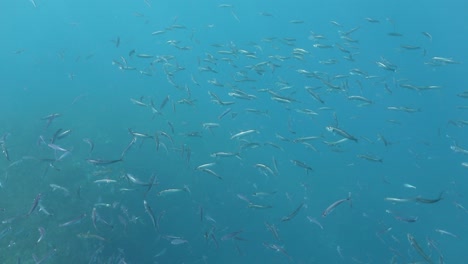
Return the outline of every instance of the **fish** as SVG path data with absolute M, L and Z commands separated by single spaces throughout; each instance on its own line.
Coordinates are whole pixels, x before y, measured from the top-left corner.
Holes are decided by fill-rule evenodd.
M 248 206 L 248 208 L 261 209 L 267 209 L 274 208 L 270 205 L 263 205 L 251 203 L 249 203 Z
M 156 218 L 155 220 L 154 214 L 151 208 L 148 204 L 146 200 L 143 200 L 143 204 L 144 204 L 145 211 L 148 215 L 150 218 L 152 223 L 155 230 L 157 230 Z
M 36 240 L 36 244 L 37 244 L 42 241 L 46 234 L 46 232 L 44 228 L 43 227 L 39 227 L 38 230 L 40 234 L 40 235 L 37 241 Z
M 444 230 L 438 229 L 436 229 L 434 230 L 442 235 L 448 235 L 458 239 L 460 238 L 456 235 L 450 232 Z
M 90 147 L 89 153 L 90 153 L 92 152 L 94 148 L 94 144 L 92 140 L 88 138 L 84 138 L 83 141 L 83 142 L 87 143 Z
M 150 34 L 152 35 L 158 35 L 162 34 L 166 32 L 166 30 L 157 30 L 159 31 L 155 31 Z
M 146 58 L 144 59 L 152 58 L 155 56 L 153 55 L 142 53 L 135 55 L 139 58 Z
M 284 248 L 284 247 L 274 244 L 270 244 L 263 242 L 263 244 L 266 248 L 274 250 L 276 252 L 280 252 L 286 256 L 291 262 L 292 260 L 292 258 L 287 252 Z
M 217 178 L 221 180 L 223 180 L 223 178 L 215 172 L 212 170 L 207 168 L 203 168 L 199 170 L 203 172 L 204 172 L 216 177 Z
M 130 97 L 130 101 L 134 104 L 139 106 L 148 107 L 148 105 L 140 100 L 135 99 L 131 98 Z
M 411 199 L 401 198 L 387 197 L 383 199 L 386 201 L 397 202 L 408 202 L 413 200 Z
M 400 106 L 394 107 L 395 106 L 391 106 L 387 107 L 388 110 L 401 111 L 409 113 L 412 113 L 421 112 L 421 109 L 417 108 L 413 108 L 404 106 Z
M 95 234 L 91 234 L 89 231 L 86 233 L 81 233 L 77 234 L 78 239 L 79 238 L 86 239 L 96 239 L 102 241 L 106 241 L 106 239 L 105 238 Z
M 8 149 L 7 149 L 5 144 L 4 141 L 0 141 L 0 145 L 2 152 L 4 155 L 7 161 L 10 161 L 10 157 L 9 154 Z
M 289 221 L 295 217 L 300 211 L 303 207 L 304 206 L 304 202 L 302 202 L 292 213 L 286 216 L 281 218 L 281 220 L 282 222 Z
M 170 97 L 171 96 L 167 95 L 162 102 L 159 108 L 160 110 L 164 110 L 163 109 L 168 102 L 170 98 Z
M 46 145 L 48 145 L 48 147 L 49 147 L 53 149 L 53 150 L 65 152 L 71 152 L 59 146 L 51 143 L 50 143 Z
M 45 255 L 40 259 L 37 258 L 35 254 L 31 255 L 33 256 L 33 261 L 34 259 L 35 264 L 39 264 L 46 263 L 46 261 L 52 257 L 57 251 L 57 249 L 55 248 L 51 250 Z
M 308 175 L 309 171 L 313 171 L 312 167 L 301 161 L 297 160 L 291 160 L 292 163 L 297 166 L 305 169 Z
M 367 104 L 373 104 L 373 101 L 369 99 L 362 96 L 351 95 L 353 96 L 348 96 L 348 100 L 354 100 L 361 101 Z
M 179 188 L 176 189 L 174 188 L 170 189 L 166 189 L 161 191 L 157 193 L 157 196 L 165 196 L 169 194 L 177 193 L 179 192 L 186 191 L 185 189 Z
M 294 143 L 300 143 L 309 141 L 314 140 L 316 140 L 322 138 L 322 136 L 305 136 L 307 137 L 302 137 L 294 139 L 293 140 Z
M 258 163 L 259 164 L 255 164 L 254 167 L 259 168 L 259 170 L 261 170 L 264 175 L 267 176 L 267 175 L 266 171 L 267 172 L 271 175 L 275 175 L 275 174 L 271 168 L 270 168 L 266 165 Z
M 59 227 L 64 227 L 76 224 L 82 222 L 80 221 L 87 217 L 86 213 L 84 213 L 79 216 L 69 221 L 65 222 L 61 224 L 59 224 Z
M 251 130 L 242 131 L 238 133 L 233 135 L 230 139 L 234 139 L 238 138 L 254 133 L 259 133 L 259 131 L 251 129 Z
M 154 137 L 148 134 L 137 132 L 133 131 L 132 129 L 128 128 L 129 133 L 135 137 L 136 139 L 136 137 L 145 138 L 152 138 Z
M 432 264 L 433 262 L 430 257 L 426 254 L 417 242 L 412 234 L 408 233 L 407 232 L 407 237 L 410 244 L 416 251 L 419 255 L 425 259 L 428 263 Z
M 443 196 L 444 191 L 442 191 L 437 198 L 433 199 L 425 198 L 419 196 L 412 198 L 400 198 L 388 197 L 384 198 L 384 200 L 394 202 L 413 202 L 431 204 L 436 203 L 443 199 L 442 194 Z
M 336 127 L 331 126 L 327 126 L 326 129 L 326 130 L 330 132 L 335 133 L 345 138 L 356 142 L 357 144 L 358 140 L 358 139 L 347 132 L 343 130 Z
M 228 108 L 218 116 L 218 120 L 220 120 L 230 112 L 231 112 L 232 109 L 230 108 Z
M 431 41 L 432 41 L 432 35 L 430 33 L 426 32 L 420 32 L 425 36 Z
M 307 216 L 307 218 L 309 221 L 310 222 L 315 224 L 319 226 L 322 230 L 324 229 L 322 225 L 318 221 L 315 217 Z
M 60 139 L 64 138 L 70 134 L 71 134 L 72 130 L 71 129 L 67 129 L 69 130 L 62 131 L 55 136 L 56 139 Z
M 175 238 L 173 239 L 169 242 L 173 245 L 179 245 L 188 243 L 188 240 L 187 240 L 180 238 Z
M 97 226 L 96 224 L 99 217 L 97 211 L 98 210 L 94 207 L 93 206 L 92 213 L 91 217 L 93 225 L 96 230 L 98 230 Z
M 267 228 L 272 234 L 275 238 L 275 239 L 279 241 L 280 240 L 282 240 L 279 237 L 278 231 L 275 225 L 274 224 L 270 224 L 267 222 L 265 222 L 265 225 Z
M 62 190 L 60 191 L 64 192 L 65 195 L 68 196 L 70 192 L 69 191 L 69 190 L 64 187 L 60 186 L 56 184 L 49 184 L 49 185 L 52 189 L 53 191 L 58 190 Z
M 95 180 L 94 183 L 99 183 L 97 184 L 102 183 L 114 183 L 118 182 L 116 180 L 108 179 L 98 179 L 100 180 Z
M 221 237 L 221 239 L 222 241 L 231 240 L 235 238 L 237 238 L 238 235 L 244 231 L 242 230 L 237 230 L 239 231 L 235 231 L 227 234 Z
M 383 161 L 383 159 L 376 156 L 370 155 L 357 155 L 357 157 L 363 159 L 374 162 L 378 162 L 382 163 Z
M 419 196 L 412 199 L 414 201 L 420 203 L 424 203 L 429 204 L 436 203 L 443 199 L 442 194 L 443 196 L 444 191 L 441 191 L 437 199 L 432 199 L 424 198 Z
M 6 228 L 1 231 L 0 232 L 0 240 L 4 237 L 10 232 L 12 231 L 12 227 L 10 226 Z
M 35 209 L 38 205 L 42 196 L 40 192 L 35 198 L 32 205 L 30 209 L 26 215 L 27 216 L 31 215 L 31 214 Z
M 54 114 L 50 114 L 41 118 L 41 120 L 47 120 L 46 128 L 48 128 L 52 122 L 52 121 L 56 119 L 56 118 L 61 116 L 61 114 L 57 113 L 52 113 Z
M 144 194 L 145 199 L 147 197 L 145 196 L 149 193 L 153 186 L 158 184 L 158 182 L 156 182 L 157 178 L 156 179 L 156 175 L 157 174 L 153 173 L 150 178 L 148 182 L 149 183 L 147 183 L 143 185 L 148 187 Z
M 333 203 L 324 210 L 322 214 L 322 217 L 326 217 L 328 215 L 338 206 L 343 203 L 347 201 L 350 201 L 351 204 L 351 193 L 348 193 L 348 197 L 347 198 L 338 200 Z
M 120 162 L 124 161 L 123 160 L 121 157 L 120 159 L 110 160 L 94 159 L 86 159 L 87 162 L 94 165 L 108 165 Z
M 366 16 L 365 20 L 371 23 L 379 23 L 380 21 L 376 19 L 367 17 Z
M 413 185 L 406 183 L 402 185 L 404 186 L 404 187 L 412 189 L 416 189 L 417 188 Z
M 212 162 L 214 163 L 207 163 L 200 165 L 195 168 L 195 170 L 203 170 L 203 169 L 211 167 L 215 165 L 217 163 Z
M 229 152 L 215 152 L 210 155 L 212 157 L 236 157 L 240 159 L 240 157 L 239 153 Z

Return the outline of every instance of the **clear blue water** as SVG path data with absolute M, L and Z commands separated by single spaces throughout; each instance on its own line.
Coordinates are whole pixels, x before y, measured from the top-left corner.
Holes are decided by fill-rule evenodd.
M 0 1 L 1 62 L 0 67 L 0 128 L 2 152 L 0 159 L 0 263 L 408 263 L 412 262 L 465 263 L 468 231 L 467 165 L 468 159 L 468 102 L 466 37 L 468 5 L 461 1 L 307 1 L 57 1 Z M 148 135 L 147 139 L 139 135 L 119 163 L 94 165 L 88 159 L 118 160 L 134 137 L 128 130 Z M 333 147 L 325 143 L 342 140 L 347 136 L 328 131 L 328 125 L 343 130 L 358 141 L 346 140 Z M 327 216 L 321 216 L 332 203 L 348 197 L 352 197 L 336 206 Z M 215 152 L 233 152 L 233 157 L 212 157 Z M 208 168 L 215 174 L 195 168 L 206 163 L 216 163 Z M 250 100 L 234 97 L 242 92 L 251 96 Z M 216 127 L 206 130 L 204 123 L 218 123 Z M 61 114 L 49 123 L 44 116 Z M 307 87 L 324 102 L 322 104 L 307 91 Z M 38 243 L 40 226 L 46 234 Z M 256 130 L 232 139 L 238 132 Z M 132 182 L 126 174 L 134 175 L 140 182 Z M 60 131 L 72 130 L 68 135 L 58 136 Z M 83 139 L 89 139 L 94 145 L 93 150 Z M 401 106 L 416 110 L 410 114 Z M 310 136 L 319 137 L 311 140 L 299 140 Z M 276 227 L 277 236 L 267 226 Z M 397 203 L 388 198 L 405 199 Z M 209 92 L 219 97 L 221 105 Z M 443 192 L 441 201 L 434 201 Z M 154 185 L 148 184 L 153 175 Z

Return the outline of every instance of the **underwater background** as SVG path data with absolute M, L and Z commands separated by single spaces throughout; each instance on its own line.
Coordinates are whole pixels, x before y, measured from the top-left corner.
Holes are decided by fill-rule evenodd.
M 467 67 L 468 5 L 462 1 L 258 1 L 134 1 L 6 0 L 0 2 L 1 63 L 0 68 L 0 148 L 0 263 L 465 263 L 468 232 L 468 104 Z

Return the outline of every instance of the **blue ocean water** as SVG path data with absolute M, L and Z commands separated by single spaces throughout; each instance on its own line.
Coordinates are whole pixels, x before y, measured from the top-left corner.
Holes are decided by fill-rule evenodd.
M 468 55 L 465 51 L 468 6 L 462 1 L 298 1 L 85 1 L 22 0 L 0 2 L 1 68 L 0 89 L 0 150 L 0 263 L 425 263 L 466 263 L 468 203 L 466 195 L 468 164 L 468 91 L 466 79 Z

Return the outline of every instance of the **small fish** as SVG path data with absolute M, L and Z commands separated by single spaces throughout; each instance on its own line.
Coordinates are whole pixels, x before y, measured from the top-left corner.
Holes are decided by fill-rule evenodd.
M 183 189 L 177 188 L 179 189 L 169 189 L 163 190 L 157 193 L 157 196 L 164 196 L 170 194 L 176 193 L 184 191 L 185 191 L 187 190 Z
M 212 157 L 235 157 L 233 156 L 240 158 L 239 153 L 229 152 L 216 152 L 209 155 Z
M 30 209 L 28 213 L 27 214 L 28 217 L 35 209 L 38 205 L 41 198 L 41 193 L 39 193 L 35 198 L 33 202 L 33 204 Z
M 276 240 L 282 240 L 279 237 L 278 231 L 275 225 L 274 224 L 270 224 L 267 222 L 265 222 L 265 224 L 268 230 L 272 233 Z
M 133 131 L 132 129 L 128 128 L 129 133 L 135 137 L 146 138 L 153 138 L 153 136 L 143 133 Z
M 307 137 L 302 137 L 294 139 L 293 142 L 296 143 L 301 143 L 313 140 L 316 140 L 322 138 L 321 136 L 305 136 Z
M 69 191 L 69 190 L 64 187 L 60 186 L 56 184 L 49 184 L 49 185 L 53 190 L 54 191 L 58 189 L 59 190 L 63 191 L 66 196 L 68 196 L 70 192 Z
M 298 160 L 291 160 L 292 163 L 297 166 L 300 167 L 304 168 L 306 171 L 308 175 L 309 171 L 313 171 L 312 167 L 303 162 L 302 162 Z
M 103 241 L 107 241 L 106 240 L 105 238 L 95 234 L 91 234 L 89 231 L 86 233 L 81 233 L 77 234 L 78 239 L 79 238 L 86 239 L 90 239 L 90 238 L 99 240 Z
M 96 180 L 93 182 L 98 184 L 102 183 L 114 183 L 118 182 L 116 180 L 108 179 L 98 179 L 100 180 Z
M 319 226 L 322 230 L 324 229 L 322 225 L 321 225 L 316 218 L 309 216 L 307 216 L 307 218 L 310 222 L 315 224 Z
M 363 159 L 374 162 L 378 162 L 382 163 L 383 161 L 383 159 L 376 156 L 370 155 L 357 155 L 357 157 Z
M 87 162 L 90 163 L 94 165 L 107 165 L 112 164 L 123 161 L 123 160 L 121 157 L 120 159 L 112 160 L 93 159 L 86 159 Z
M 404 187 L 412 189 L 416 189 L 416 187 L 410 184 L 406 183 L 402 185 L 404 186 Z
M 341 129 L 331 126 L 327 126 L 326 129 L 330 132 L 335 133 L 343 137 L 353 141 L 358 142 L 358 139 L 347 132 Z
M 230 137 L 232 138 L 229 139 L 233 139 L 241 137 L 254 133 L 259 133 L 259 131 L 251 129 L 252 130 L 248 130 L 240 132 Z
M 434 230 L 442 235 L 448 235 L 458 239 L 460 238 L 456 235 L 450 232 L 444 230 L 438 229 L 436 229 Z
M 403 222 L 413 223 L 417 221 L 418 219 L 418 217 L 407 217 L 395 216 L 395 220 L 396 219 Z
M 207 163 L 205 164 L 199 165 L 199 166 L 194 169 L 196 170 L 202 170 L 206 168 L 214 166 L 216 163 Z
M 36 244 L 42 241 L 46 234 L 46 232 L 44 228 L 43 227 L 39 227 L 38 230 L 40 234 L 40 235 L 37 241 L 36 240 Z
M 238 230 L 240 231 L 235 231 L 227 234 L 222 237 L 221 238 L 222 241 L 231 240 L 235 238 L 237 238 L 238 235 L 244 231 L 242 230 Z
M 170 97 L 168 94 L 162 102 L 159 108 L 160 110 L 164 110 L 163 109 L 168 102 L 170 98 Z
M 69 130 L 61 131 L 61 132 L 57 134 L 55 138 L 57 139 L 61 139 L 64 138 L 69 135 L 72 131 L 71 129 L 67 129 Z
M 2 152 L 4 155 L 7 161 L 10 161 L 10 158 L 8 150 L 5 144 L 5 139 L 6 135 L 5 137 L 4 135 L 2 140 L 0 140 L 0 145 Z
M 425 36 L 431 41 L 432 41 L 432 35 L 430 33 L 426 32 L 420 32 Z
M 255 164 L 254 167 L 258 168 L 262 173 L 263 174 L 266 176 L 268 176 L 267 171 L 269 174 L 274 176 L 275 174 L 271 168 L 266 165 L 259 163 L 257 164 Z
M 284 217 L 280 220 L 283 222 L 291 220 L 293 218 L 297 215 L 304 205 L 303 201 L 292 213 L 287 216 Z
M 215 172 L 212 170 L 207 168 L 204 168 L 200 170 L 202 171 L 216 177 L 217 178 L 221 180 L 223 180 L 223 178 Z
M 249 208 L 260 209 L 267 209 L 274 208 L 270 205 L 262 205 L 251 203 L 249 203 L 248 206 Z
M 277 191 L 274 191 L 270 192 L 255 192 L 251 195 L 253 196 L 260 197 L 266 196 L 270 196 L 273 195 L 277 193 Z
M 231 110 L 233 109 L 229 108 L 227 109 L 218 116 L 219 121 L 220 120 L 230 112 L 231 112 Z
M 152 222 L 153 226 L 155 229 L 156 231 L 157 229 L 157 225 L 156 220 L 154 216 L 154 214 L 151 208 L 148 204 L 146 200 L 143 200 L 145 211 L 149 216 Z
M 443 199 L 442 194 L 443 196 L 444 191 L 440 192 L 439 197 L 435 199 L 431 199 L 425 198 L 420 197 L 420 196 L 413 198 L 414 201 L 420 203 L 424 203 L 429 204 L 436 203 Z
M 407 202 L 412 201 L 412 199 L 402 198 L 387 197 L 383 199 L 386 201 L 397 202 Z
M 86 213 L 84 213 L 82 214 L 76 218 L 73 219 L 67 222 L 60 224 L 59 227 L 64 227 L 76 224 L 80 222 L 87 216 Z
M 10 226 L 6 228 L 1 231 L 0 232 L 0 239 L 1 239 L 7 235 L 12 229 L 12 227 Z
M 433 262 L 430 257 L 426 254 L 417 242 L 414 237 L 414 236 L 409 233 L 408 232 L 407 237 L 409 242 L 411 246 L 415 249 L 417 253 L 425 259 L 428 263 L 432 264 Z
M 180 238 L 175 238 L 173 239 L 169 242 L 173 245 L 179 245 L 188 243 L 188 241 L 184 239 Z
M 141 53 L 142 54 L 137 54 L 136 56 L 140 58 L 153 58 L 154 56 L 153 55 Z
M 347 201 L 350 201 L 351 203 L 351 193 L 349 193 L 347 198 L 338 200 L 337 201 L 333 203 L 329 206 L 323 211 L 322 216 L 325 217 L 331 213 L 336 207 L 343 203 Z
M 91 153 L 93 151 L 94 147 L 94 143 L 88 138 L 84 138 L 83 141 L 83 142 L 87 143 L 90 147 L 90 149 L 89 153 Z
M 158 35 L 162 34 L 166 32 L 165 30 L 158 30 L 160 31 L 155 31 L 150 34 L 154 35 Z
M 68 150 L 61 147 L 57 145 L 51 143 L 47 145 L 54 150 L 58 151 L 67 152 L 71 152 L 69 151 Z

